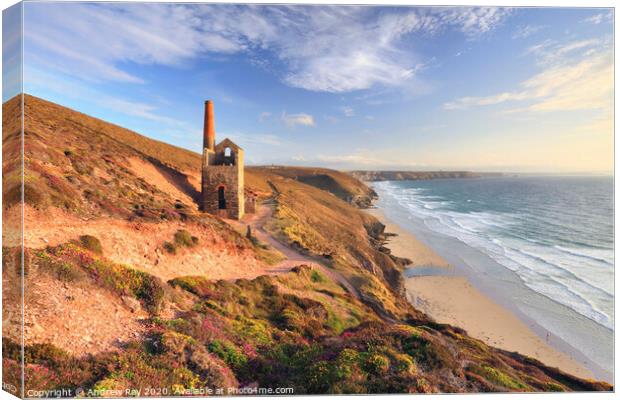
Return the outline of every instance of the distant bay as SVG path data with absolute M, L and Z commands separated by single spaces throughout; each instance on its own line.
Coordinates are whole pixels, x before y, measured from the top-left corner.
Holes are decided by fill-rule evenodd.
M 461 261 L 470 265 L 472 271 L 478 271 L 487 287 L 495 288 L 520 286 L 520 290 L 505 290 L 501 295 L 517 309 L 576 348 L 583 350 L 604 369 L 609 371 L 613 369 L 612 358 L 604 352 L 613 353 L 614 300 L 613 201 L 613 177 L 552 176 L 501 176 L 469 179 L 451 179 L 373 182 L 373 187 L 379 195 L 379 204 L 394 221 L 410 229 L 420 237 L 435 236 L 435 250 L 444 256 L 450 246 L 441 237 L 455 240 L 487 256 L 491 263 Z M 586 334 L 595 341 L 590 352 L 581 344 Z M 567 332 L 566 327 L 584 320 L 591 321 Z M 419 230 L 427 231 L 433 235 L 426 235 Z

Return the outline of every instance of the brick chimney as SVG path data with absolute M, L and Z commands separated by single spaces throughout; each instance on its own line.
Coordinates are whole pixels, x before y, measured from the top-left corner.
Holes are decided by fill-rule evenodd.
M 215 150 L 215 135 L 214 120 L 213 103 L 210 99 L 205 102 L 204 126 L 203 129 L 203 148 L 207 148 L 211 150 Z

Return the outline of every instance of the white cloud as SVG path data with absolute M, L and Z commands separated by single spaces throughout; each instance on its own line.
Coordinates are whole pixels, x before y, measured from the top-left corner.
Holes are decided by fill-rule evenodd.
M 607 13 L 600 13 L 584 19 L 581 21 L 584 22 L 594 24 L 599 24 L 605 22 L 609 22 L 613 20 L 613 13 L 614 12 L 610 11 Z
M 290 157 L 294 162 L 310 165 L 332 166 L 336 168 L 345 168 L 349 169 L 362 168 L 401 168 L 405 169 L 423 166 L 415 161 L 402 161 L 402 157 L 396 155 L 390 152 L 384 152 L 380 154 L 373 150 L 365 149 L 355 149 L 349 153 L 333 154 L 318 154 L 312 157 L 296 156 Z
M 92 80 L 111 80 L 141 83 L 143 79 L 123 70 L 120 66 L 129 62 L 139 64 L 179 65 L 203 52 L 233 53 L 241 49 L 242 44 L 221 34 L 204 32 L 203 23 L 193 10 L 183 5 L 172 7 L 166 5 L 148 4 L 116 4 L 38 3 L 27 5 L 25 13 L 29 29 L 25 30 L 25 48 L 27 53 L 38 53 L 58 62 L 76 76 Z
M 517 30 L 513 33 L 512 38 L 515 39 L 521 39 L 526 38 L 545 28 L 544 26 L 534 25 L 522 25 L 517 28 Z
M 158 122 L 162 122 L 170 125 L 185 126 L 185 123 L 176 119 L 162 116 L 158 108 L 154 105 L 131 101 L 105 95 L 103 95 L 95 99 L 96 103 L 104 107 L 117 112 Z
M 281 140 L 278 136 L 272 134 L 258 133 L 251 133 L 251 134 L 240 132 L 233 132 L 229 133 L 223 132 L 219 132 L 218 135 L 223 138 L 227 137 L 237 143 L 242 143 L 245 145 L 259 145 L 276 146 L 280 146 L 283 144 Z
M 262 122 L 263 122 L 271 117 L 272 113 L 270 112 L 261 112 L 259 116 L 259 121 Z
M 492 30 L 502 23 L 505 18 L 512 12 L 512 9 L 503 7 L 457 7 L 453 8 L 445 8 L 439 14 L 440 23 L 455 26 L 468 37 L 473 38 Z
M 413 77 L 423 64 L 417 62 L 410 52 L 405 51 L 405 38 L 409 33 L 418 32 L 426 34 L 434 34 L 443 29 L 454 28 L 471 38 L 489 31 L 499 24 L 507 13 L 505 9 L 493 8 L 459 8 L 411 9 L 398 13 L 383 12 L 377 17 L 365 8 L 350 7 L 346 8 L 333 7 L 320 9 L 312 14 L 301 18 L 308 29 L 298 36 L 282 35 L 294 42 L 283 46 L 280 57 L 289 62 L 290 70 L 284 81 L 289 85 L 315 91 L 344 92 L 366 89 L 376 85 L 391 86 L 399 86 Z
M 148 120 L 166 124 L 172 127 L 187 127 L 185 122 L 172 118 L 164 116 L 158 107 L 154 105 L 127 99 L 117 96 L 112 96 L 83 84 L 74 79 L 61 77 L 33 68 L 27 67 L 24 72 L 25 80 L 25 84 L 24 88 L 26 93 L 34 91 L 38 88 L 43 88 L 72 99 L 77 100 L 128 116 L 137 117 Z M 67 88 L 72 88 L 68 92 Z
M 586 39 L 563 43 L 559 43 L 553 40 L 546 40 L 530 47 L 526 50 L 525 54 L 534 54 L 537 58 L 537 62 L 542 65 L 553 65 L 565 62 L 568 57 L 580 57 L 592 55 L 594 51 L 599 51 L 609 45 L 608 40 L 594 39 Z M 579 53 L 583 49 L 590 53 Z
M 498 94 L 489 96 L 477 97 L 463 97 L 451 102 L 446 102 L 443 106 L 444 109 L 449 110 L 464 109 L 476 106 L 481 106 L 492 105 L 501 103 L 512 100 L 522 100 L 528 97 L 525 92 L 505 92 Z
M 313 116 L 308 114 L 303 113 L 293 114 L 288 114 L 285 112 L 283 112 L 281 117 L 283 122 L 290 128 L 293 128 L 298 125 L 304 126 L 308 126 L 315 127 L 315 122 Z
M 313 91 L 344 92 L 371 88 L 376 85 L 399 86 L 416 74 L 418 63 L 409 49 L 410 33 L 434 34 L 447 29 L 458 30 L 471 39 L 490 31 L 500 24 L 511 11 L 505 8 L 484 7 L 428 8 L 385 8 L 378 12 L 374 7 L 334 6 L 293 6 L 169 4 L 138 4 L 28 3 L 26 15 L 29 28 L 26 32 L 27 52 L 48 61 L 50 65 L 83 79 L 102 81 L 106 80 L 140 83 L 147 79 L 133 73 L 128 64 L 183 66 L 199 57 L 243 53 L 256 65 L 269 69 L 270 61 L 285 64 L 281 78 L 288 85 Z
M 355 116 L 355 112 L 353 108 L 348 106 L 341 107 L 341 109 L 344 116 L 347 117 L 351 117 Z
M 447 110 L 466 109 L 472 107 L 494 105 L 507 102 L 529 102 L 525 106 L 504 112 L 539 112 L 581 110 L 591 109 L 606 110 L 610 108 L 613 100 L 613 60 L 609 43 L 605 40 L 586 40 L 557 45 L 546 44 L 536 46 L 535 52 L 539 53 L 543 60 L 541 64 L 544 69 L 530 78 L 522 82 L 518 90 L 504 92 L 487 96 L 477 96 L 463 97 L 443 104 L 443 108 Z

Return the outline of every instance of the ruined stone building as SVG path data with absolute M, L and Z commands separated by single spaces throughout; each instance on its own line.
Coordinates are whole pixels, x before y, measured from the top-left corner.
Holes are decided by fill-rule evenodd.
M 227 138 L 215 146 L 215 131 L 213 105 L 213 101 L 205 101 L 205 108 L 203 138 L 202 177 L 202 196 L 201 207 L 203 211 L 225 218 L 241 219 L 245 212 L 244 183 L 244 150 Z

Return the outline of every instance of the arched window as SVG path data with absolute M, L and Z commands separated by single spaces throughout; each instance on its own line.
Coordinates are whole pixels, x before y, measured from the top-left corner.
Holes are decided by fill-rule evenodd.
M 226 147 L 225 149 L 224 147 L 223 157 L 223 161 L 224 165 L 235 165 L 235 155 L 233 151 L 230 147 Z
M 218 208 L 221 209 L 226 209 L 225 186 L 221 186 L 219 187 L 218 188 Z

